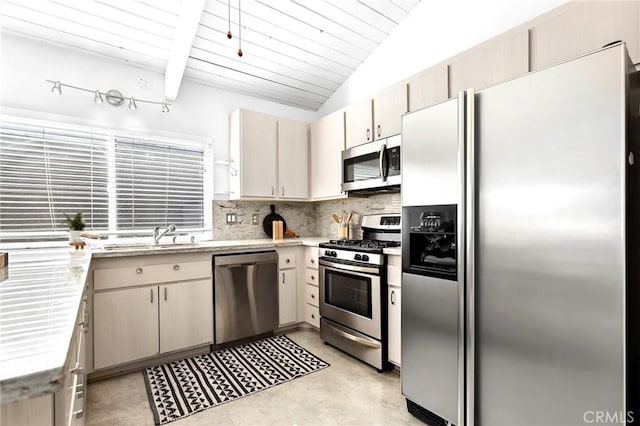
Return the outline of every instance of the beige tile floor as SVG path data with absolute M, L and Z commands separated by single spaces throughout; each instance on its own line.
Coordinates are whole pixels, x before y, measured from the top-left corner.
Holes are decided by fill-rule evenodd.
M 397 372 L 389 371 L 380 374 L 373 368 L 323 343 L 317 332 L 310 330 L 297 330 L 286 334 L 293 340 L 330 364 L 328 368 L 228 403 L 204 411 L 172 423 L 171 426 L 201 425 L 405 425 L 422 423 L 407 413 L 405 401 L 400 392 L 400 377 Z M 86 421 L 88 425 L 154 425 L 141 371 L 90 384 L 88 388 Z

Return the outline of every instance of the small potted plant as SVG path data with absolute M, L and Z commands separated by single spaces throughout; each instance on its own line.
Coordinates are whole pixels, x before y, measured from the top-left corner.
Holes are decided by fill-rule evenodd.
M 77 212 L 74 216 L 70 216 L 65 213 L 65 219 L 63 223 L 68 227 L 69 231 L 69 241 L 74 242 L 80 237 L 80 233 L 84 230 L 85 226 L 85 222 L 82 215 L 82 212 Z

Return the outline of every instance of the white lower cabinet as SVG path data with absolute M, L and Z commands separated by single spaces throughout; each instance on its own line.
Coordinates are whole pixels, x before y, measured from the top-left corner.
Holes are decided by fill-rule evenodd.
M 201 317 L 213 318 L 213 300 L 211 279 L 163 285 L 159 287 L 160 291 L 159 327 L 160 335 L 160 354 L 194 346 L 211 343 L 213 334 L 213 323 L 209 321 L 202 321 Z
M 388 265 L 387 270 L 388 294 L 387 298 L 388 320 L 388 361 L 398 366 L 401 366 L 401 255 L 387 255 L 387 261 Z
M 388 361 L 400 367 L 401 363 L 401 338 L 400 334 L 401 324 L 401 287 L 393 287 L 389 286 L 388 291 Z
M 158 299 L 158 288 L 156 286 L 127 289 L 94 294 L 94 368 L 99 369 L 157 355 L 159 350 Z
M 118 260 L 105 264 L 106 268 L 94 270 L 94 289 L 93 302 L 93 369 L 97 370 L 140 360 L 166 353 L 208 344 L 213 342 L 213 302 L 210 260 L 205 262 L 174 262 L 170 264 L 146 264 L 142 259 L 137 263 L 129 258 L 126 265 L 119 266 Z M 129 280 L 123 280 L 122 276 L 129 276 L 128 270 L 138 271 Z M 155 282 L 152 286 L 148 284 L 152 276 Z
M 319 291 L 318 258 L 318 247 L 307 247 L 305 254 L 305 321 L 318 329 L 320 324 L 319 305 Z
M 298 298 L 297 293 L 297 283 L 298 283 L 296 266 L 299 262 L 297 260 L 299 248 L 277 248 L 278 258 L 278 281 L 279 326 L 289 325 L 297 322 L 297 302 Z

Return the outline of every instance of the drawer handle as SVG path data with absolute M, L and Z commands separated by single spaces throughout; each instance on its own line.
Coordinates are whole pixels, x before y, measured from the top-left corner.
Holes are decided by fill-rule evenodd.
M 315 263 L 315 259 L 312 258 L 311 261 L 312 265 L 313 264 Z
M 315 299 L 315 294 L 311 294 L 311 298 L 314 299 Z
M 394 305 L 395 305 L 396 300 L 395 299 L 395 291 L 393 290 L 392 289 L 390 297 L 391 301 L 391 304 Z
M 137 267 L 139 268 L 136 268 L 136 274 L 142 274 L 143 270 L 141 267 Z
M 315 319 L 315 314 L 311 314 L 311 318 L 314 319 Z
M 309 276 L 311 277 L 311 280 L 315 280 L 315 279 L 314 275 Z
M 290 259 L 288 257 L 286 260 L 286 263 L 290 263 Z
M 176 271 L 178 271 L 180 268 L 181 267 L 177 264 L 173 266 L 173 270 Z

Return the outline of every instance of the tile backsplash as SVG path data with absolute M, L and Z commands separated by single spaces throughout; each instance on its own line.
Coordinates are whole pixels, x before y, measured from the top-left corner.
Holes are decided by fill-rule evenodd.
M 331 238 L 337 238 L 338 232 L 338 225 L 332 221 L 332 214 L 341 215 L 343 210 L 347 212 L 353 211 L 353 215 L 350 225 L 350 238 L 362 238 L 362 233 L 360 229 L 361 215 L 366 214 L 388 212 L 399 212 L 401 208 L 400 193 L 383 193 L 360 198 L 354 197 L 337 200 L 318 202 L 293 202 L 233 201 L 213 201 L 213 229 L 212 236 L 214 240 L 226 240 L 268 238 L 263 229 L 263 220 L 270 212 L 270 204 L 274 204 L 276 213 L 283 217 L 289 229 L 301 236 L 315 236 Z M 236 215 L 236 222 L 228 224 L 225 217 L 228 212 Z M 252 225 L 252 217 L 254 213 L 258 214 L 258 225 Z

